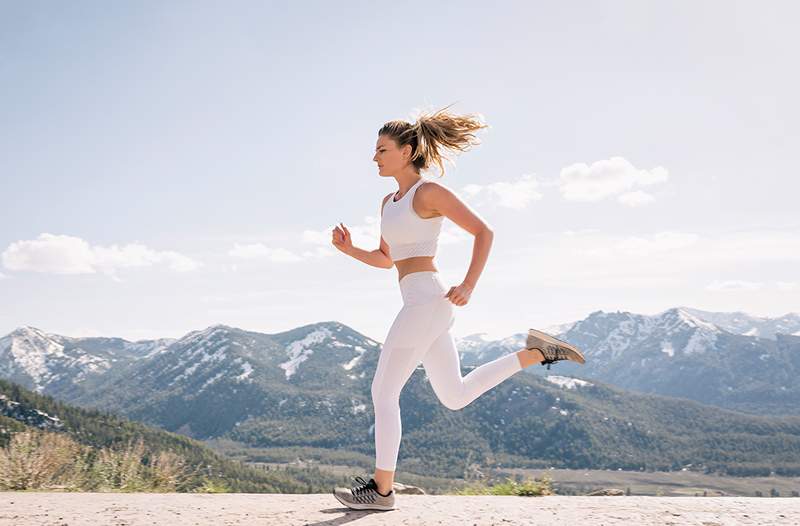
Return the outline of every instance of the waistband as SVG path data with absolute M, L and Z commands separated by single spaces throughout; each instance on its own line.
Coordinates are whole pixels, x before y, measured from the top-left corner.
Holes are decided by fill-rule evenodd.
M 441 298 L 443 299 L 448 290 L 438 271 L 418 271 L 407 274 L 400 279 L 399 284 L 402 297 L 403 303 L 407 305 L 423 303 Z

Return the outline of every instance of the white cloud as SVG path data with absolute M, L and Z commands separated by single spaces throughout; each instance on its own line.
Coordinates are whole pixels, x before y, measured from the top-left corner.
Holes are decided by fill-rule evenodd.
M 465 194 L 465 199 L 479 202 L 480 204 L 491 203 L 499 206 L 518 210 L 526 207 L 533 201 L 540 200 L 543 196 L 538 190 L 541 185 L 539 181 L 530 175 L 522 175 L 518 180 L 509 182 L 499 181 L 485 185 L 469 184 L 463 187 L 461 191 Z
M 329 249 L 325 247 L 319 246 L 311 250 L 307 250 L 303 252 L 303 256 L 307 258 L 316 258 L 327 257 L 335 254 L 334 250 Z
M 654 197 L 650 194 L 640 190 L 627 192 L 618 196 L 618 201 L 622 204 L 633 207 L 644 206 L 642 205 L 648 204 L 654 201 Z
M 726 290 L 736 291 L 749 290 L 757 290 L 761 289 L 763 284 L 759 282 L 754 282 L 739 280 L 727 280 L 723 281 L 719 280 L 714 280 L 706 286 L 707 290 L 721 291 Z
M 613 157 L 607 160 L 596 161 L 589 166 L 584 163 L 576 163 L 563 168 L 560 173 L 560 190 L 564 199 L 572 201 L 598 201 L 613 195 L 622 194 L 619 199 L 622 203 L 631 206 L 641 205 L 652 200 L 652 196 L 643 192 L 627 192 L 635 186 L 645 186 L 665 182 L 668 178 L 668 173 L 666 169 L 659 166 L 649 170 L 636 169 L 632 164 L 622 157 Z
M 242 245 L 235 243 L 234 248 L 228 251 L 228 255 L 236 258 L 249 260 L 258 259 L 265 259 L 277 263 L 302 261 L 304 258 L 284 248 L 272 248 L 268 247 L 262 243 L 257 243 Z
M 114 276 L 116 272 L 124 268 L 139 267 L 147 267 L 162 264 L 171 270 L 182 272 L 195 270 L 202 264 L 175 251 L 157 251 L 137 242 L 131 243 L 121 246 L 114 244 L 109 246 L 91 245 L 80 237 L 42 233 L 35 239 L 17 241 L 10 244 L 2 254 L 3 265 L 7 270 L 37 272 L 59 274 L 91 274 L 100 272 Z

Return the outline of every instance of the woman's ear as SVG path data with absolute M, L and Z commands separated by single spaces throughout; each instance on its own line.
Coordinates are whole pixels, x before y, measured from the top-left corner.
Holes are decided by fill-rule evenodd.
M 402 150 L 402 154 L 403 158 L 406 162 L 410 162 L 410 160 L 412 153 L 412 148 L 410 144 L 407 144 L 403 146 Z

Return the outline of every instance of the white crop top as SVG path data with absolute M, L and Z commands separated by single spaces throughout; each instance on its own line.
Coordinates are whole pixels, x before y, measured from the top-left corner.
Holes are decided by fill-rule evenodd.
M 417 256 L 435 256 L 437 249 L 437 244 L 444 216 L 425 218 L 420 217 L 413 208 L 413 197 L 418 187 L 429 179 L 422 177 L 396 202 L 394 193 L 383 206 L 380 227 L 381 235 L 389 247 L 392 260 L 396 261 Z

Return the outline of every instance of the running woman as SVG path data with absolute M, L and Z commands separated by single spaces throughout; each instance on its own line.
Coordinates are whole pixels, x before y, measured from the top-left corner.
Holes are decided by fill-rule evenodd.
M 481 365 L 462 377 L 458 352 L 450 330 L 454 322 L 454 307 L 467 304 L 485 265 L 493 239 L 493 230 L 454 193 L 445 186 L 420 174 L 435 164 L 444 175 L 443 150 L 464 151 L 479 143 L 473 133 L 485 127 L 479 115 L 455 115 L 446 111 L 449 106 L 430 115 L 422 114 L 414 124 L 401 120 L 390 120 L 379 129 L 374 158 L 380 176 L 395 179 L 399 189 L 381 199 L 380 248 L 369 251 L 353 246 L 349 230 L 341 223 L 332 230 L 332 244 L 342 252 L 372 266 L 388 269 L 396 266 L 403 305 L 393 322 L 383 344 L 371 386 L 371 394 L 374 410 L 374 432 L 376 459 L 374 476 L 367 481 L 356 476 L 357 485 L 350 488 L 334 488 L 333 495 L 348 508 L 390 510 L 395 508 L 394 475 L 401 437 L 400 392 L 418 364 L 422 363 L 433 390 L 440 401 L 451 410 L 461 409 L 485 392 L 521 370 L 533 364 L 550 364 L 563 359 L 584 363 L 584 356 L 574 346 L 534 329 L 528 331 L 526 348 Z M 474 236 L 472 259 L 464 280 L 459 284 L 448 288 L 443 282 L 433 261 L 442 224 L 446 217 Z

